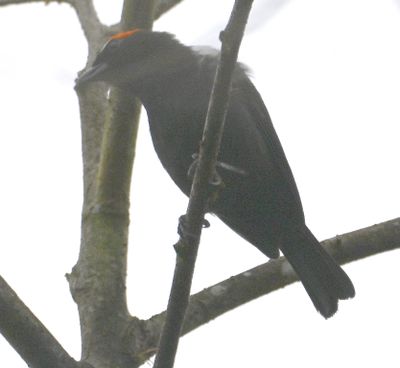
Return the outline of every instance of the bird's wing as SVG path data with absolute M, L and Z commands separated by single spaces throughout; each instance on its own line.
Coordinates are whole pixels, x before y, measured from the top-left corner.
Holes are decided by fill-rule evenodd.
M 249 115 L 252 116 L 251 123 L 255 125 L 255 130 L 263 142 L 270 161 L 272 161 L 274 168 L 278 173 L 281 178 L 280 182 L 283 187 L 283 191 L 289 195 L 286 201 L 295 202 L 295 206 L 299 209 L 302 216 L 302 208 L 301 201 L 297 187 L 290 167 L 285 154 L 266 107 L 259 93 L 253 84 L 247 76 L 240 78 L 240 88 L 235 92 L 235 80 L 233 85 L 234 93 L 238 93 L 236 97 L 243 101 L 243 105 L 247 107 Z

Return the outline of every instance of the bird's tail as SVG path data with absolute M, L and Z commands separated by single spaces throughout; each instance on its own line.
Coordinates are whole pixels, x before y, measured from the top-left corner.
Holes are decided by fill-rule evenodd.
M 329 318 L 337 311 L 339 299 L 345 299 L 353 297 L 355 293 L 354 287 L 350 279 L 343 270 L 323 248 L 308 228 L 306 227 L 288 235 L 283 240 L 280 248 L 298 275 L 316 308 L 325 318 Z

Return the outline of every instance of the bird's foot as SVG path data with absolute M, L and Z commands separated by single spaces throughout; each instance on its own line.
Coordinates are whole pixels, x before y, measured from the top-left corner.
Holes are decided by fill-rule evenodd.
M 220 161 L 216 161 L 216 165 L 215 163 L 216 168 L 222 168 L 222 169 L 241 176 L 247 176 L 248 172 L 239 167 Z M 193 179 L 196 170 L 199 162 L 199 153 L 195 153 L 192 155 L 193 161 L 188 170 L 187 174 L 189 178 Z M 220 175 L 219 175 L 217 171 L 216 170 L 210 184 L 215 185 L 219 185 L 222 183 L 222 179 Z
M 189 231 L 188 228 L 186 215 L 183 215 L 179 217 L 179 222 L 177 231 L 180 237 L 184 240 L 184 244 L 187 244 L 197 240 L 198 236 L 200 235 Z M 177 254 L 183 255 L 185 253 L 184 248 L 181 243 L 182 242 L 179 242 L 173 246 Z M 204 219 L 203 220 L 202 228 L 208 228 L 210 227 L 210 223 L 208 220 Z
M 197 168 L 198 167 L 199 159 L 199 154 L 197 153 L 192 154 L 192 156 L 193 160 L 189 167 L 188 171 L 187 172 L 187 176 L 191 179 L 193 179 Z
M 197 236 L 197 235 L 188 231 L 187 227 L 187 220 L 186 215 L 183 215 L 179 217 L 179 222 L 177 231 L 180 236 L 189 238 Z M 202 228 L 208 228 L 210 227 L 210 223 L 208 220 L 204 219 L 203 220 Z

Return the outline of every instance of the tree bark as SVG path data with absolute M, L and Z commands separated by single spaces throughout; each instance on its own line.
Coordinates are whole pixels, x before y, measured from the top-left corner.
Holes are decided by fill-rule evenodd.
M 78 261 L 69 277 L 71 292 L 78 306 L 81 326 L 82 348 L 82 360 L 97 368 L 120 367 L 136 367 L 137 363 L 125 337 L 125 331 L 130 319 L 126 303 L 126 274 L 129 219 L 129 204 L 131 177 L 140 107 L 138 103 L 120 89 L 112 89 L 107 103 L 107 88 L 88 87 L 78 93 L 81 109 L 82 139 L 85 187 L 82 220 L 82 230 L 81 247 Z M 141 27 L 148 28 L 152 25 L 154 1 L 142 0 L 124 0 L 120 30 Z M 107 31 L 101 26 L 97 30 L 101 40 L 106 37 Z

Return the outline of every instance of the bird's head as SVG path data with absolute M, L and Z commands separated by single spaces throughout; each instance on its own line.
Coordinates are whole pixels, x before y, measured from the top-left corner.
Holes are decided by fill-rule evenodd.
M 92 65 L 81 74 L 76 81 L 76 88 L 79 88 L 89 82 L 102 81 L 114 86 L 133 85 L 140 85 L 153 81 L 160 83 L 163 77 L 167 77 L 179 71 L 184 65 L 192 60 L 193 51 L 188 47 L 181 45 L 170 33 L 148 31 L 140 29 L 136 29 L 125 32 L 119 33 L 111 37 L 101 50 L 95 59 Z

